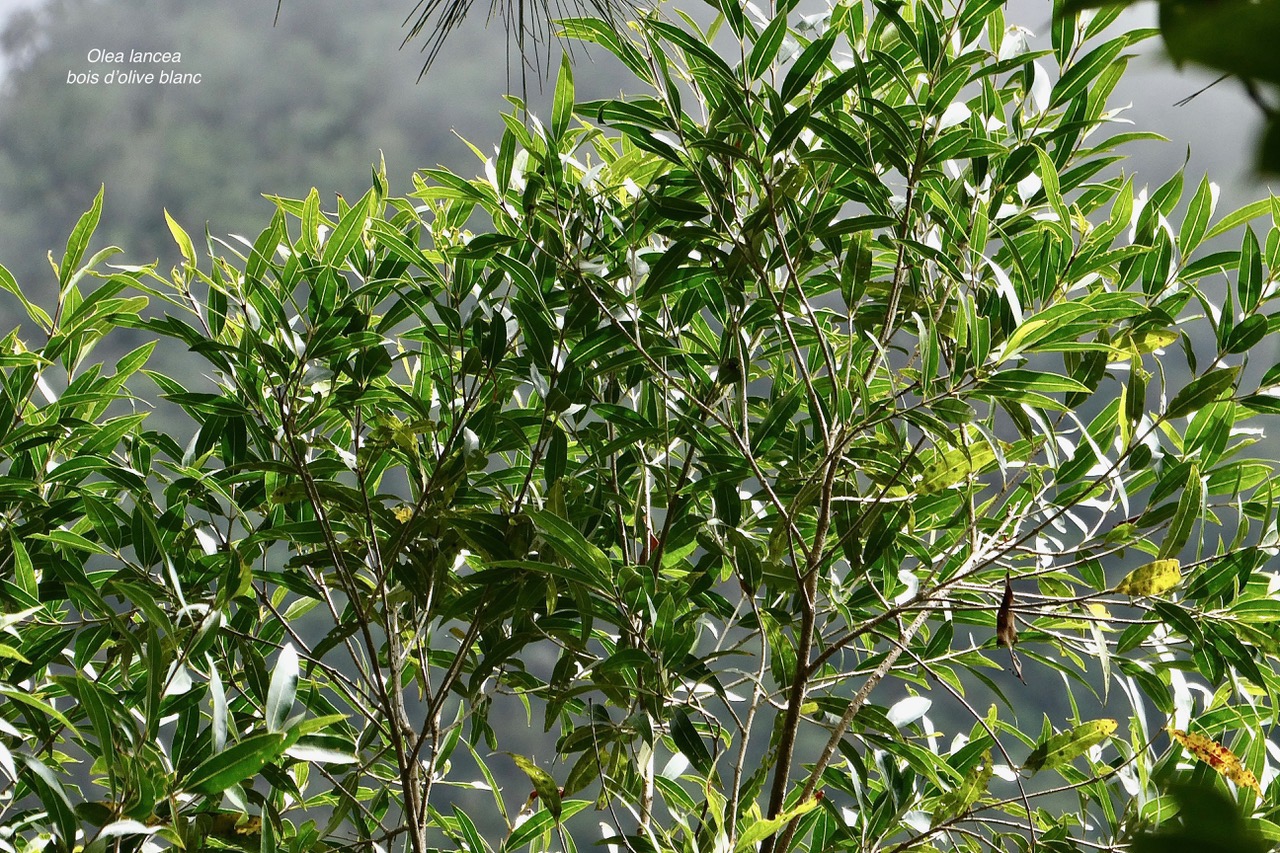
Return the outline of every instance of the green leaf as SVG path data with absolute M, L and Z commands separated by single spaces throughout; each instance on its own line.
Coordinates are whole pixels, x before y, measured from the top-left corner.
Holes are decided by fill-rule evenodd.
M 16 531 L 12 531 L 10 537 L 10 544 L 14 554 L 15 574 L 14 579 L 17 586 L 33 600 L 38 600 L 39 590 L 33 564 L 26 548 Z
M 1204 237 L 1205 240 L 1210 240 L 1252 220 L 1271 212 L 1271 204 L 1270 199 L 1262 199 L 1246 205 L 1229 214 L 1208 230 Z
M 286 643 L 280 652 L 272 675 L 266 700 L 265 713 L 266 724 L 269 732 L 282 732 L 295 700 L 300 674 L 299 658 L 292 643 Z
M 1060 106 L 1086 90 L 1116 59 L 1127 44 L 1127 38 L 1123 36 L 1111 40 L 1095 48 L 1063 72 L 1061 77 L 1053 88 L 1050 103 L 1051 108 Z
M 490 853 L 491 848 L 484 840 L 473 820 L 455 803 L 452 807 L 454 817 L 458 824 L 461 833 L 466 843 L 467 853 Z
M 89 210 L 82 214 L 68 239 L 65 252 L 59 267 L 59 278 L 60 292 L 64 291 L 71 282 L 85 253 L 89 242 L 100 220 L 105 189 L 105 185 L 101 185 Z
M 513 851 L 521 849 L 535 839 L 552 829 L 556 824 L 567 820 L 591 804 L 585 800 L 571 800 L 564 803 L 559 819 L 553 816 L 549 810 L 538 811 L 513 830 L 502 846 L 502 851 Z
M 513 753 L 507 753 L 521 770 L 529 777 L 542 803 L 550 812 L 553 819 L 558 823 L 563 811 L 563 807 L 559 787 L 553 778 L 529 759 L 524 756 Z
M 248 737 L 219 753 L 215 753 L 195 768 L 179 785 L 179 789 L 195 794 L 210 795 L 218 794 L 260 772 L 267 764 L 276 760 L 283 752 L 287 745 L 286 734 L 278 732 L 262 732 Z
M 52 320 L 44 310 L 29 301 L 18 285 L 15 279 L 8 269 L 0 264 L 0 287 L 8 291 L 17 297 L 30 317 L 38 323 L 46 332 L 52 328 Z
M 1165 538 L 1161 545 L 1158 556 L 1162 559 L 1174 558 L 1187 543 L 1195 522 L 1204 513 L 1206 496 L 1205 487 L 1198 465 L 1191 463 L 1186 483 L 1181 494 Z
M 563 138 L 569 127 L 572 118 L 575 101 L 574 82 L 572 65 L 569 53 L 565 52 L 562 56 L 562 60 L 554 93 L 552 111 L 552 124 L 551 131 L 553 140 L 557 141 Z
M 1188 207 L 1180 229 L 1177 242 L 1180 253 L 1185 258 L 1189 258 L 1194 249 L 1199 246 L 1203 239 L 1216 202 L 1216 186 L 1210 183 L 1206 175 L 1199 185 Z
M 1255 314 L 1247 317 L 1232 329 L 1228 335 L 1224 345 L 1224 352 L 1231 354 L 1237 354 L 1247 352 L 1259 343 L 1264 338 L 1268 331 L 1267 317 Z
M 981 472 L 989 465 L 995 461 L 995 453 L 986 442 L 979 442 L 971 446 L 951 449 L 936 455 L 926 466 L 918 487 L 919 493 L 923 495 L 934 494 L 950 487 L 968 480 L 972 476 Z
M 539 532 L 544 536 L 559 554 L 572 562 L 578 569 L 590 571 L 597 582 L 605 585 L 612 569 L 609 558 L 595 545 L 587 541 L 575 527 L 555 514 L 545 510 L 537 510 L 529 514 Z
M 947 792 L 939 799 L 937 807 L 932 816 L 931 826 L 935 827 L 947 821 L 964 815 L 986 791 L 993 774 L 993 765 L 991 751 L 987 749 L 977 763 L 971 768 L 957 787 Z
M 756 41 L 747 59 L 746 65 L 747 81 L 753 81 L 759 78 L 774 60 L 787 32 L 787 10 L 783 9 L 769 23 Z
M 168 227 L 185 261 L 190 264 L 195 264 L 196 256 L 193 244 L 189 236 L 179 224 L 169 213 L 165 208 L 164 215 Z
M 1035 772 L 1042 769 L 1050 769 L 1064 765 L 1083 754 L 1090 748 L 1108 739 L 1118 729 L 1115 719 L 1099 719 L 1079 725 L 1066 732 L 1051 737 L 1039 744 L 1024 763 L 1023 768 Z
M 834 31 L 830 31 L 809 44 L 796 60 L 785 77 L 780 94 L 782 102 L 788 103 L 807 86 L 822 67 L 830 53 L 834 44 Z
M 1043 190 L 1046 194 L 1046 199 L 1063 225 L 1069 225 L 1071 221 L 1070 214 L 1063 198 L 1059 182 L 1057 167 L 1048 153 L 1037 146 L 1036 151 L 1039 163 L 1039 174 L 1041 178 Z
M 698 772 L 705 776 L 711 774 L 713 767 L 713 759 L 691 721 L 687 711 L 681 710 L 672 717 L 670 724 L 672 737 L 678 749 L 690 762 Z
M 1242 311 L 1246 314 L 1252 314 L 1258 307 L 1263 287 L 1263 279 L 1261 253 L 1257 239 L 1251 227 L 1246 226 L 1242 244 L 1237 285 L 1238 299 Z
M 1088 305 L 1078 302 L 1066 302 L 1048 308 L 1032 317 L 1028 318 L 1016 328 L 1006 341 L 999 357 L 999 361 L 1005 361 L 1024 351 L 1053 350 L 1052 343 L 1067 340 L 1074 340 L 1091 329 L 1081 324 L 1073 334 L 1072 325 L 1077 321 L 1089 318 L 1095 312 Z
M 33 710 L 48 717 L 73 734 L 77 731 L 68 718 L 43 699 L 28 690 L 19 689 L 7 684 L 0 684 L 0 695 L 14 702 L 24 705 Z
M 305 735 L 298 738 L 297 742 L 287 748 L 284 753 L 292 758 L 302 761 L 335 765 L 356 764 L 357 758 L 354 753 L 353 745 L 348 739 L 338 735 Z
M 1183 417 L 1194 413 L 1210 403 L 1218 401 L 1231 393 L 1240 367 L 1217 368 L 1194 380 L 1182 389 L 1171 401 L 1166 412 L 1166 418 Z
M 322 265 L 330 267 L 340 266 L 351 251 L 362 238 L 371 214 L 372 190 L 370 190 L 343 215 L 335 229 L 328 237 L 323 250 L 321 261 Z
M 72 851 L 77 843 L 77 832 L 79 821 L 75 814 L 69 797 L 61 781 L 48 766 L 33 756 L 22 754 L 19 756 L 30 772 L 30 781 L 52 824 L 51 828 L 61 841 L 61 850 Z
M 748 826 L 739 838 L 734 848 L 735 853 L 744 853 L 755 850 L 757 845 L 766 838 L 775 834 L 793 820 L 817 808 L 821 801 L 816 797 L 811 797 L 806 800 L 772 818 L 760 818 Z

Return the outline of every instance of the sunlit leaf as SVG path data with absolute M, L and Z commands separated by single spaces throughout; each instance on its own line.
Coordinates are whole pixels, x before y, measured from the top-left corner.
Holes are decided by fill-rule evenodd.
M 279 757 L 286 746 L 286 736 L 281 732 L 263 732 L 248 737 L 218 753 L 211 756 L 194 769 L 180 784 L 180 790 L 198 794 L 216 794 L 258 773 L 265 766 Z
M 559 786 L 551 776 L 531 760 L 524 756 L 513 753 L 507 753 L 521 770 L 529 777 L 539 798 L 549 811 L 554 819 L 559 820 L 563 809 Z
M 986 791 L 993 774 L 993 766 L 991 753 L 988 749 L 973 767 L 968 771 L 960 784 L 943 795 L 939 800 L 932 818 L 932 825 L 936 826 L 966 814 L 973 805 Z
M 1117 728 L 1115 719 L 1100 719 L 1081 724 L 1067 731 L 1051 737 L 1038 745 L 1023 764 L 1023 768 L 1033 772 L 1043 769 L 1050 769 L 1064 765 L 1083 754 L 1092 747 L 1110 738 Z
M 1238 757 L 1227 747 L 1202 735 L 1171 728 L 1168 733 L 1197 758 L 1207 764 L 1224 777 L 1242 787 L 1252 788 L 1261 796 L 1262 790 L 1259 782 L 1254 774 L 1244 766 Z
M 1181 583 L 1182 577 L 1181 567 L 1178 559 L 1163 559 L 1150 562 L 1130 572 L 1115 588 L 1115 592 L 1136 597 L 1158 595 L 1176 587 Z

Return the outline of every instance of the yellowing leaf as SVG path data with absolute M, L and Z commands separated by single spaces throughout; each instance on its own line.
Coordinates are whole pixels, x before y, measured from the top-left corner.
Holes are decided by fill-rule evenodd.
M 1093 616 L 1099 619 L 1110 620 L 1112 616 L 1104 604 L 1094 602 L 1087 605 L 1086 610 Z
M 1037 747 L 1026 760 L 1023 767 L 1034 772 L 1039 770 L 1063 765 L 1086 752 L 1089 748 L 1109 738 L 1117 730 L 1117 722 L 1113 719 L 1100 719 L 1081 724 L 1068 731 L 1051 737 Z
M 1174 588 L 1181 582 L 1182 576 L 1179 561 L 1175 559 L 1154 560 L 1132 571 L 1115 588 L 1115 592 L 1136 597 L 1157 595 Z
M 1171 329 L 1150 328 L 1123 333 L 1116 342 L 1116 346 L 1132 350 L 1139 354 L 1148 354 L 1176 343 L 1179 337 L 1178 333 Z
M 1239 758 L 1228 748 L 1202 735 L 1170 728 L 1170 735 L 1200 760 L 1208 764 L 1216 771 L 1239 786 L 1254 789 L 1260 797 L 1262 793 L 1259 781 L 1251 771 L 1244 767 Z

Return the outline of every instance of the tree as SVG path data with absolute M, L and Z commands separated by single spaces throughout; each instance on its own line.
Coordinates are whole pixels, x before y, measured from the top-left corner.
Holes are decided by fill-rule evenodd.
M 393 196 L 381 166 L 365 196 L 327 212 L 318 193 L 284 200 L 249 250 L 195 241 L 168 220 L 184 261 L 170 276 L 88 255 L 102 195 L 68 238 L 57 301 L 41 309 L 1 272 L 35 329 L 3 340 L 4 660 L 0 767 L 14 780 L 3 816 L 14 848 L 135 848 L 572 850 L 596 839 L 617 850 L 1116 849 L 1137 836 L 1158 847 L 1191 783 L 1210 786 L 1242 808 L 1229 837 L 1276 841 L 1275 762 L 1265 729 L 1274 712 L 1276 499 L 1272 463 L 1247 457 L 1280 375 L 1251 363 L 1273 322 L 1280 214 L 1269 199 L 1218 217 L 1211 183 L 1199 182 L 1177 227 L 1181 173 L 1147 194 L 1114 168 L 1133 133 L 1110 135 L 1106 101 L 1137 33 L 1105 38 L 1106 14 L 1058 31 L 1052 50 L 1019 54 L 997 1 L 838 7 L 821 20 L 757 19 L 726 3 L 719 36 L 743 46 L 736 66 L 709 47 L 719 34 L 647 17 L 625 38 L 597 18 L 566 20 L 566 33 L 616 55 L 650 94 L 578 103 L 570 64 L 562 65 L 548 122 L 513 114 L 480 179 L 424 169 L 408 198 Z M 91 360 L 93 346 L 121 326 L 179 340 L 207 361 L 215 393 L 146 365 L 150 342 L 109 370 Z M 135 409 L 145 380 L 190 417 L 191 434 L 157 433 Z M 527 727 L 552 732 L 541 747 L 511 749 Z M 165 318 L 143 319 L 146 299 L 168 306 Z

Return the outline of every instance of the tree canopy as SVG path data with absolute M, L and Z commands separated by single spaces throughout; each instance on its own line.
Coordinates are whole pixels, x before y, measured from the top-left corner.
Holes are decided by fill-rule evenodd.
M 1159 849 L 1208 835 L 1243 851 L 1277 843 L 1275 745 L 1278 527 L 1274 463 L 1249 455 L 1277 402 L 1280 368 L 1257 362 L 1277 320 L 1280 210 L 1271 199 L 1220 213 L 1213 184 L 1176 174 L 1149 188 L 1118 168 L 1138 131 L 1118 132 L 1108 98 L 1140 33 L 1110 33 L 1114 10 L 1072 19 L 1044 50 L 1027 51 L 996 0 L 917 0 L 897 5 L 842 4 L 815 18 L 724 3 L 712 30 L 646 15 L 623 33 L 593 17 L 565 20 L 565 33 L 617 56 L 645 93 L 594 101 L 576 97 L 572 62 L 562 65 L 549 115 L 507 114 L 502 137 L 479 148 L 480 177 L 424 168 L 398 197 L 380 163 L 361 198 L 276 197 L 272 220 L 253 241 L 194 239 L 176 216 L 165 220 L 183 261 L 168 274 L 92 249 L 104 195 L 78 221 L 57 264 L 57 298 L 35 300 L 1 267 L 0 284 L 27 312 L 27 326 L 0 339 L 0 591 L 6 640 L 0 647 L 0 814 L 13 850 L 524 850 L 730 851 Z M 158 337 L 179 341 L 204 361 L 213 392 L 149 359 Z M 154 338 L 112 366 L 94 361 L 94 348 L 123 328 Z M 143 400 L 157 393 L 188 416 L 184 430 L 153 430 Z

